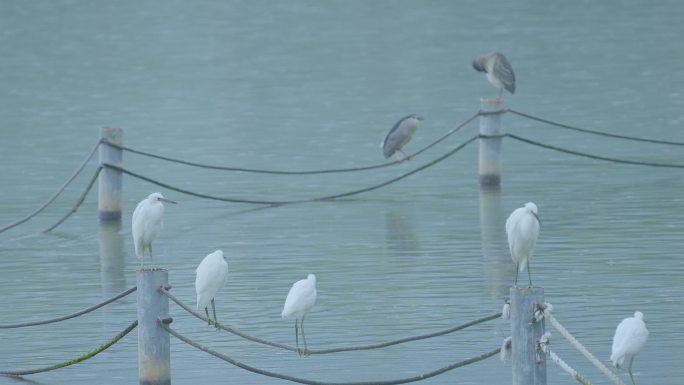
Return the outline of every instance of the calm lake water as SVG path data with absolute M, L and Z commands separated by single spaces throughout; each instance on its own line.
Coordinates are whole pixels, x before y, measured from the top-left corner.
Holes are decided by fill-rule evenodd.
M 319 1 L 142 1 L 41 1 L 0 3 L 0 156 L 0 226 L 15 221 L 37 208 L 67 179 L 98 139 L 100 126 L 122 127 L 125 145 L 203 163 L 287 170 L 351 167 L 384 162 L 378 145 L 398 118 L 414 112 L 426 117 L 406 151 L 424 146 L 477 111 L 480 98 L 498 92 L 469 65 L 475 54 L 496 50 L 505 52 L 516 70 L 518 93 L 504 96 L 508 107 L 574 125 L 629 135 L 684 141 L 684 4 L 680 1 L 573 2 Z M 504 240 L 504 222 L 509 213 L 529 200 L 537 203 L 543 226 L 532 265 L 533 281 L 542 287 L 558 318 L 593 352 L 607 364 L 615 325 L 638 309 L 644 313 L 650 336 L 647 346 L 633 362 L 639 384 L 679 385 L 684 377 L 684 257 L 684 171 L 673 169 L 621 165 L 580 158 L 504 139 L 504 171 L 501 191 L 481 192 L 477 182 L 477 143 L 443 162 L 390 186 L 343 200 L 254 210 L 260 206 L 204 201 L 125 176 L 122 226 L 99 226 L 96 193 L 94 189 L 76 214 L 50 234 L 40 233 L 73 206 L 95 170 L 96 159 L 43 214 L 0 235 L 0 324 L 49 318 L 76 311 L 135 285 L 136 260 L 130 233 L 130 216 L 137 202 L 155 190 L 180 203 L 166 209 L 165 229 L 155 242 L 156 261 L 168 270 L 174 294 L 194 306 L 194 269 L 204 256 L 220 247 L 229 255 L 230 278 L 216 300 L 219 319 L 245 332 L 283 343 L 294 343 L 292 322 L 279 317 L 290 284 L 311 272 L 318 275 L 318 302 L 306 319 L 307 338 L 311 349 L 372 343 L 445 328 L 499 311 L 515 273 Z M 304 358 L 250 343 L 208 327 L 172 303 L 173 327 L 208 346 L 257 367 L 316 380 L 357 381 L 409 377 L 494 349 L 510 332 L 508 323 L 499 319 L 447 336 L 371 351 Z M 275 200 L 309 198 L 353 190 L 382 182 L 429 162 L 477 133 L 477 121 L 410 163 L 362 173 L 301 176 L 275 176 L 200 170 L 125 153 L 124 167 L 173 185 L 207 194 L 240 198 Z M 137 317 L 134 295 L 87 315 L 50 326 L 0 330 L 0 370 L 44 366 L 75 357 L 109 339 Z M 596 137 L 555 128 L 509 114 L 503 116 L 504 130 L 572 150 L 634 160 L 684 164 L 683 148 Z M 137 344 L 135 332 L 103 353 L 81 364 L 26 378 L 41 384 L 129 384 L 137 382 Z M 172 338 L 172 379 L 175 384 L 211 383 L 268 384 L 286 383 L 240 370 Z M 426 384 L 510 384 L 511 366 L 495 357 L 427 380 Z M 554 350 L 595 384 L 610 383 L 549 326 Z M 551 362 L 547 363 L 549 384 L 576 383 Z M 1 376 L 0 383 L 22 383 Z

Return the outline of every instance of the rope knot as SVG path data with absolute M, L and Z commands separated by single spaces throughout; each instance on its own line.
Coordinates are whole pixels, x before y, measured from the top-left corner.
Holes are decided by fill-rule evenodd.
M 508 335 L 503 341 L 501 349 L 500 358 L 502 362 L 510 361 L 512 354 L 512 337 Z
M 501 318 L 505 320 L 510 320 L 510 313 L 511 311 L 510 300 L 511 299 L 507 298 L 504 303 L 502 310 L 502 314 Z

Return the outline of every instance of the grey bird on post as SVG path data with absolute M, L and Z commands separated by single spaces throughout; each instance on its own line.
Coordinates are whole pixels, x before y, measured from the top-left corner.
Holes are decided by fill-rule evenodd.
M 388 158 L 398 152 L 405 156 L 403 160 L 410 159 L 410 157 L 405 154 L 401 150 L 410 140 L 418 127 L 419 121 L 424 119 L 416 114 L 411 114 L 399 120 L 392 128 L 381 145 L 385 158 Z
M 474 69 L 480 72 L 485 72 L 490 83 L 500 90 L 498 99 L 501 99 L 504 88 L 513 95 L 515 91 L 515 76 L 511 64 L 503 54 L 498 52 L 478 55 L 473 61 L 472 65 Z

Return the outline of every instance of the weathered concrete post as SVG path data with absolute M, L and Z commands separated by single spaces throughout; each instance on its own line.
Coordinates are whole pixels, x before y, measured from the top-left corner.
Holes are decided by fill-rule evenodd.
M 159 326 L 157 320 L 168 316 L 169 306 L 168 297 L 159 292 L 159 287 L 168 287 L 168 271 L 164 269 L 156 269 L 152 270 L 137 270 L 137 299 L 138 333 L 139 385 L 170 385 L 170 335 Z
M 543 288 L 533 288 L 513 287 L 509 290 L 511 311 L 510 317 L 512 342 L 512 371 L 513 385 L 546 385 L 546 364 L 545 355 L 542 351 L 537 352 L 537 342 L 545 332 L 544 320 L 534 322 L 534 313 L 536 304 L 544 304 L 544 293 Z
M 479 133 L 482 137 L 479 140 L 479 182 L 482 187 L 500 187 L 502 165 L 501 167 L 501 151 L 502 135 L 501 113 L 492 113 L 480 115 Z M 496 99 L 486 99 L 484 97 L 481 101 L 481 111 L 487 112 L 500 110 L 501 106 L 500 100 Z
M 109 221 L 113 220 L 117 221 L 121 221 L 121 203 L 122 175 L 120 171 L 114 170 L 107 168 L 103 168 L 99 174 L 98 189 L 98 208 L 100 220 Z M 117 165 L 121 165 L 122 159 L 122 150 L 102 142 L 99 147 L 99 161 L 100 165 L 104 163 Z M 117 144 L 122 144 L 122 129 L 116 128 L 103 127 L 101 130 L 101 138 L 105 141 Z

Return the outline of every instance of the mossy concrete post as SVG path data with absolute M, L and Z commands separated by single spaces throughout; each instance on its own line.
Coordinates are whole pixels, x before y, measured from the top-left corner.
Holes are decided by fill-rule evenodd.
M 164 269 L 146 269 L 137 271 L 137 301 L 138 329 L 138 351 L 139 385 L 170 385 L 170 335 L 158 325 L 158 319 L 167 318 L 169 309 L 169 298 L 159 291 L 159 287 L 168 287 L 168 271 Z
M 100 220 L 107 221 L 121 221 L 122 172 L 105 167 L 100 172 L 98 180 L 98 210 Z M 107 144 L 107 142 L 122 145 L 122 129 L 116 128 L 103 127 L 101 130 L 101 138 L 102 142 L 99 147 L 99 164 L 111 164 L 121 166 L 123 151 L 119 148 Z
M 501 110 L 501 103 L 499 99 L 486 99 L 484 98 L 480 100 L 482 114 L 479 121 L 479 132 L 480 136 L 479 143 L 479 182 L 482 187 L 500 187 L 501 179 L 502 164 L 501 159 L 502 127 L 501 119 L 502 113 L 495 112 Z
M 545 331 L 544 319 L 535 322 L 534 317 L 536 305 L 544 305 L 544 288 L 526 288 L 515 286 L 509 290 L 511 311 L 510 315 L 512 344 L 512 371 L 513 385 L 547 385 L 545 353 L 537 349 L 538 342 Z

